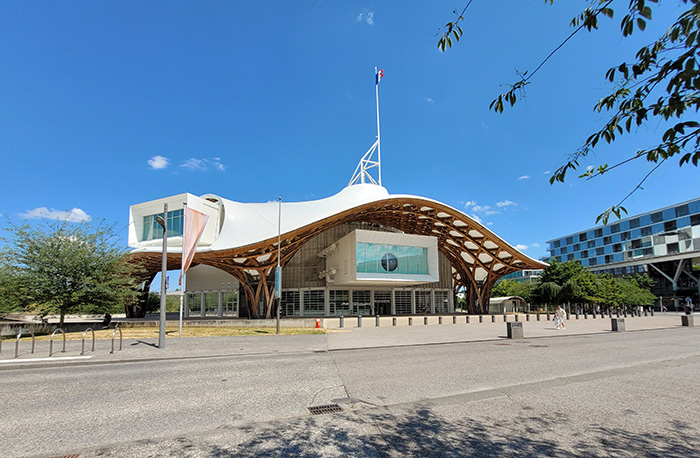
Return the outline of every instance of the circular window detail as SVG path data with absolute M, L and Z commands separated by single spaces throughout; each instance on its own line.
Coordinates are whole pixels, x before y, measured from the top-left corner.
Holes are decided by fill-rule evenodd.
M 396 270 L 398 266 L 398 261 L 395 255 L 391 253 L 386 253 L 381 259 L 381 264 L 384 270 L 388 272 L 392 272 Z

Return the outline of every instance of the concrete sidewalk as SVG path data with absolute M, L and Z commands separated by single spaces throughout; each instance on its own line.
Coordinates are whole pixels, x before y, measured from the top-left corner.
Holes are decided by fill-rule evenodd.
M 358 317 L 345 318 L 344 328 L 339 329 L 339 318 L 328 318 L 323 321 L 329 332 L 324 335 L 275 335 L 187 338 L 167 337 L 164 350 L 157 347 L 157 339 L 124 340 L 120 352 L 118 336 L 115 342 L 115 353 L 111 353 L 111 340 L 97 340 L 93 352 L 91 340 L 85 341 L 85 354 L 81 355 L 81 341 L 67 341 L 65 354 L 61 352 L 62 342 L 59 335 L 53 343 L 53 356 L 49 357 L 49 341 L 36 342 L 35 353 L 31 354 L 31 340 L 22 340 L 19 345 L 19 355 L 15 359 L 15 340 L 4 340 L 0 357 L 0 371 L 21 368 L 44 368 L 77 365 L 152 361 L 156 360 L 243 356 L 261 354 L 336 351 L 363 348 L 440 344 L 506 339 L 506 324 L 502 315 L 495 316 L 495 322 L 491 322 L 491 316 L 484 316 L 481 323 L 478 316 L 471 316 L 467 325 L 465 315 L 457 315 L 457 323 L 453 324 L 452 315 L 442 316 L 442 325 L 437 316 L 429 316 L 427 326 L 423 316 L 413 316 L 413 325 L 408 326 L 408 316 L 396 317 L 397 325 L 393 326 L 392 317 L 380 317 L 380 327 L 375 326 L 375 317 L 362 318 L 362 327 L 358 327 Z M 543 315 L 539 322 L 533 314 L 527 322 L 524 315 L 519 315 L 525 339 L 559 336 L 604 333 L 611 333 L 611 318 L 575 318 L 567 320 L 565 330 L 558 330 Z M 653 317 L 625 317 L 626 332 L 681 327 L 681 314 L 657 315 Z M 509 315 L 506 320 L 514 321 L 513 315 Z

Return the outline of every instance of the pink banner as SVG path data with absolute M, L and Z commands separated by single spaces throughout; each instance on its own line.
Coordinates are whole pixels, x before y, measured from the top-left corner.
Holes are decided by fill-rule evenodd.
M 191 264 L 196 251 L 197 245 L 203 233 L 205 227 L 208 220 L 209 216 L 185 206 L 184 211 L 184 223 L 182 255 L 182 264 L 179 282 L 182 286 L 182 279 Z

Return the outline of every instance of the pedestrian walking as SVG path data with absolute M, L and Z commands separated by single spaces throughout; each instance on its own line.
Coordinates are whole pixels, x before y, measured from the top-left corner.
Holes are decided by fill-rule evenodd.
M 555 313 L 555 328 L 559 330 L 562 329 L 566 329 L 564 322 L 566 318 L 566 311 L 560 306 L 559 305 Z

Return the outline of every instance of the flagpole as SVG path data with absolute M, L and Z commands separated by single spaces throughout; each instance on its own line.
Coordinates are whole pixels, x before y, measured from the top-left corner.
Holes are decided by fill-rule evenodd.
M 179 317 L 179 337 L 182 337 L 183 310 L 184 294 L 186 293 L 186 271 L 181 273 L 182 286 L 180 298 Z M 186 223 L 184 220 L 186 218 L 186 214 L 187 202 L 184 202 L 183 205 L 183 231 L 181 255 L 181 270 L 184 266 L 185 245 L 184 228 L 186 227 Z
M 377 125 L 377 144 L 378 166 L 379 172 L 378 170 L 379 185 L 382 185 L 381 160 L 381 150 L 380 133 L 379 110 L 379 99 L 378 94 L 379 74 L 375 65 L 375 83 L 376 103 Z
M 280 334 L 280 326 L 281 304 L 281 283 L 282 279 L 280 263 L 281 245 L 281 195 L 278 200 L 278 239 L 277 262 L 277 266 L 275 278 L 276 280 L 275 286 L 276 294 L 275 294 L 277 303 L 276 324 L 276 334 Z

